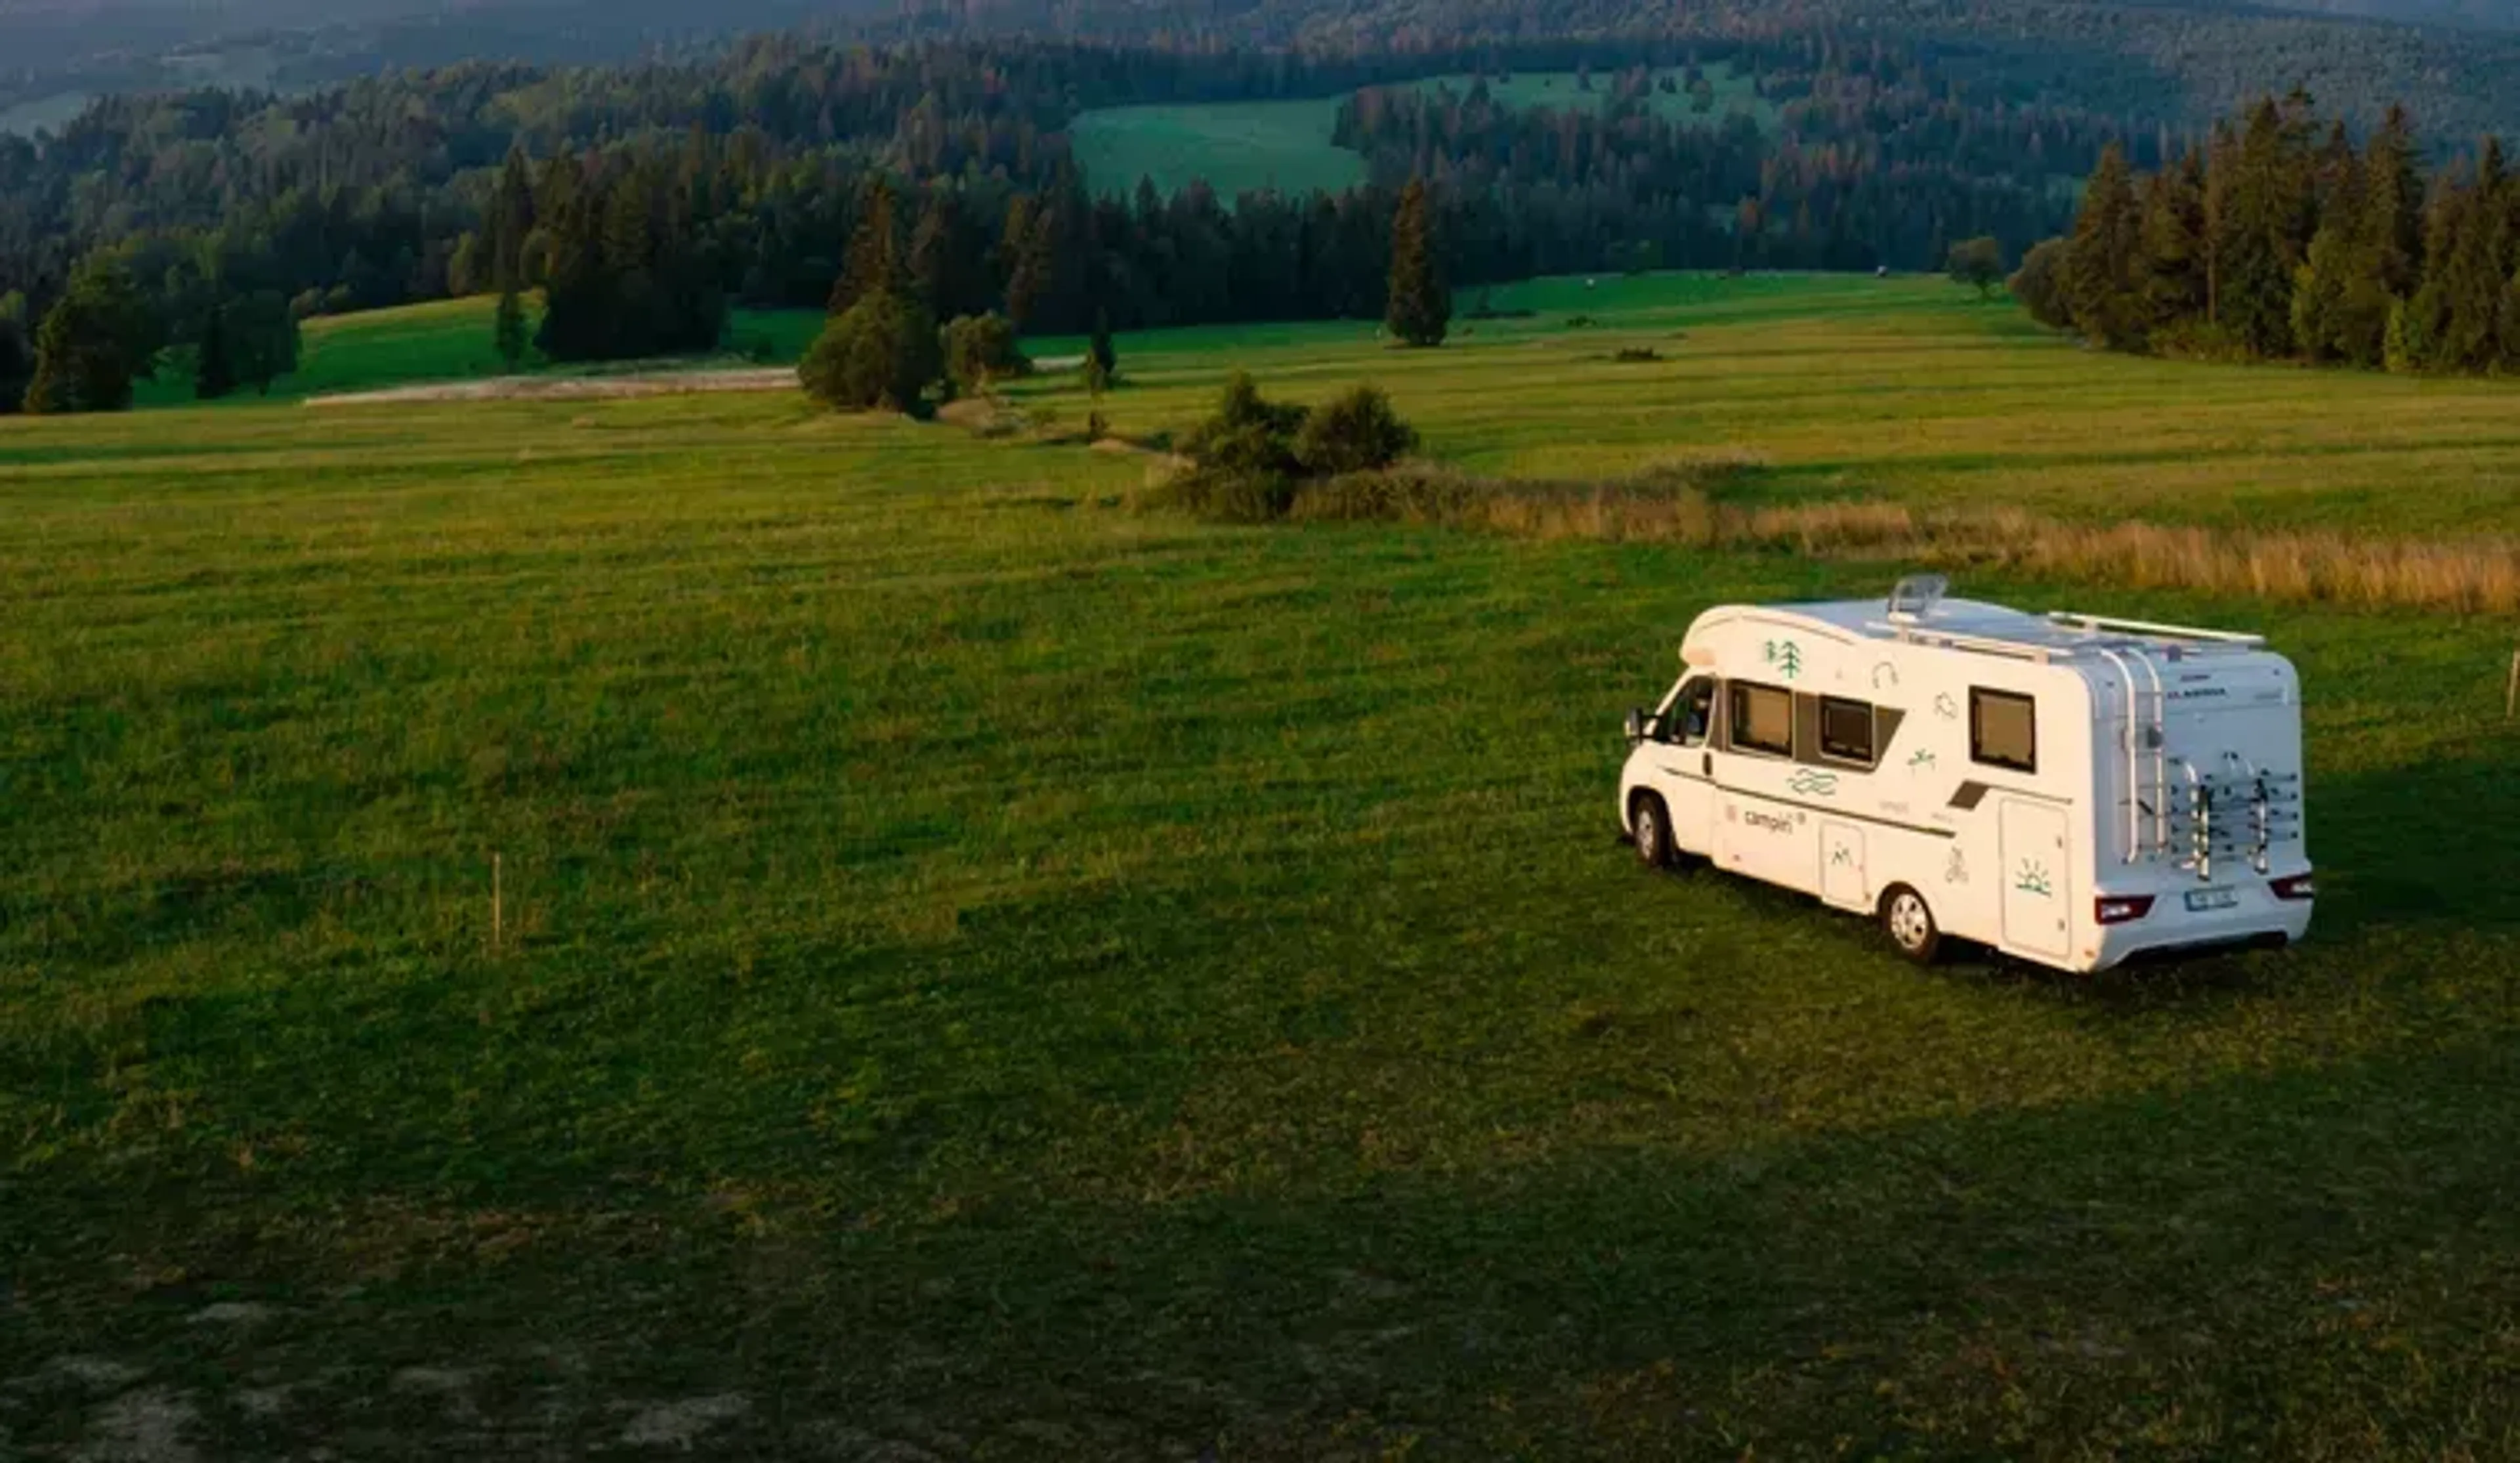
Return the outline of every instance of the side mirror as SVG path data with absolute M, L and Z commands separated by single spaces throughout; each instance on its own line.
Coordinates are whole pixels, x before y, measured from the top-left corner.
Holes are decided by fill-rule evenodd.
M 1626 740 L 1632 745 L 1639 743 L 1645 739 L 1645 731 L 1648 712 L 1643 708 L 1632 708 L 1626 715 L 1625 728 Z

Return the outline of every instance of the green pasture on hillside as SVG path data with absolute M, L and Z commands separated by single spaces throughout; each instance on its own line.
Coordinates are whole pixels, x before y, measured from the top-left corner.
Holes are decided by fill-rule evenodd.
M 509 374 L 495 343 L 496 296 L 477 296 L 414 305 L 308 319 L 301 324 L 299 370 L 275 383 L 269 399 L 288 400 L 422 384 L 487 379 Z M 735 311 L 729 316 L 725 358 L 715 361 L 630 362 L 597 368 L 555 367 L 536 358 L 525 363 L 528 374 L 587 374 L 591 371 L 681 370 L 699 365 L 744 365 L 757 345 L 773 363 L 798 360 L 824 321 L 820 311 Z M 195 404 L 192 363 L 179 352 L 169 355 L 155 379 L 136 384 L 136 403 L 146 408 Z M 219 405 L 233 407 L 261 400 L 248 389 Z M 539 306 L 528 304 L 529 330 L 539 319 Z
M 2510 623 L 2129 592 L 2113 584 L 1963 579 L 1980 596 L 2267 630 L 2303 671 L 2319 923 L 2304 947 L 2068 979 L 1980 958 L 1912 969 L 1867 924 L 1722 876 L 1649 876 L 1613 838 L 1620 712 L 1665 688 L 1688 618 L 1717 601 L 1878 593 L 1893 569 L 1380 526 L 1227 527 L 1129 508 L 1142 457 L 887 418 L 839 418 L 780 395 L 375 408 L 268 405 L 0 424 L 0 1451 L 29 1456 L 830 1456 L 845 1458 L 2491 1458 L 2520 1452 L 2520 733 L 2500 718 Z M 1495 291 L 1496 319 L 1432 353 L 1385 350 L 1362 324 L 1122 339 L 1122 430 L 1178 433 L 1236 366 L 1296 399 L 1377 379 L 1442 457 L 1486 471 L 1571 476 L 1720 447 L 1765 461 L 1740 491 L 2022 502 L 2059 514 L 2510 531 L 2514 388 L 2131 361 L 2077 351 L 1934 282 L 1667 279 Z M 1014 402 L 1080 421 L 1082 393 L 1042 380 Z
M 1142 178 L 1151 178 L 1159 192 L 1167 197 L 1194 181 L 1203 181 L 1229 206 L 1239 194 L 1269 189 L 1291 194 L 1339 190 L 1365 181 L 1364 158 L 1331 142 L 1340 97 L 1281 101 L 1140 106 L 1092 110 L 1079 114 L 1070 125 L 1071 146 L 1091 187 L 1102 195 L 1132 196 Z
M 1290 194 L 1337 190 L 1365 181 L 1364 159 L 1331 141 L 1344 95 L 1279 101 L 1167 104 L 1096 109 L 1080 113 L 1070 125 L 1071 147 L 1091 186 L 1100 194 L 1129 196 L 1146 177 L 1167 196 L 1194 181 L 1204 181 L 1229 206 L 1239 194 L 1269 189 Z M 1757 95 L 1751 77 L 1728 75 L 1720 66 L 1703 72 L 1713 92 L 1710 109 L 1699 114 L 1678 68 L 1656 71 L 1672 80 L 1674 92 L 1653 91 L 1645 98 L 1650 113 L 1665 119 L 1717 125 L 1735 113 L 1770 130 L 1777 122 L 1776 105 Z M 1597 74 L 1588 90 L 1576 71 L 1514 73 L 1484 78 L 1491 99 L 1505 107 L 1599 112 L 1614 99 L 1611 76 Z M 1394 85 L 1425 90 L 1443 86 L 1465 95 L 1478 77 L 1456 73 Z

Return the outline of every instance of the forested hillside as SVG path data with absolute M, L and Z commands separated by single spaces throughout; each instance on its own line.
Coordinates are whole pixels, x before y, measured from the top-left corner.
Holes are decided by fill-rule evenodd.
M 2008 258 L 2068 226 L 2078 178 L 2113 144 L 2138 169 L 2207 145 L 2193 104 L 2273 69 L 2340 81 L 2320 102 L 2359 128 L 2385 99 L 2371 88 L 2402 73 L 2418 99 L 2512 64 L 2503 42 L 2456 47 L 2433 31 L 2165 7 L 2136 11 L 1968 0 L 1902 0 L 1864 15 L 1737 4 L 1689 14 L 1683 33 L 1655 29 L 1626 0 L 1577 0 L 1544 36 L 1522 9 L 1470 0 L 1411 12 L 1263 0 L 1244 8 L 1042 10 L 1012 0 L 983 10 L 989 25 L 1073 21 L 1139 39 L 826 41 L 788 33 L 629 66 L 556 67 L 480 60 L 294 94 L 212 88 L 100 99 L 54 134 L 0 138 L 0 296 L 9 305 L 0 377 L 16 372 L 84 258 L 103 318 L 136 321 L 126 347 L 142 358 L 249 322 L 261 342 L 277 320 L 502 289 L 553 288 L 614 328 L 546 329 L 554 355 L 605 358 L 705 347 L 729 301 L 770 308 L 823 303 L 871 182 L 888 180 L 947 290 L 926 301 L 941 314 L 997 307 L 1033 331 L 1379 314 L 1392 207 L 1411 178 L 1431 183 L 1437 246 L 1457 286 L 1553 272 L 1653 267 L 1939 268 L 1956 242 L 1989 236 Z M 1170 192 L 1079 168 L 1067 130 L 1090 108 L 1337 98 L 1335 142 L 1365 159 L 1367 182 L 1335 192 L 1222 198 L 1195 184 Z M 1520 71 L 1567 74 L 1579 96 L 1503 105 L 1483 83 Z M 2490 119 L 2520 88 L 2456 87 L 2452 130 Z M 1757 103 L 1757 118 L 1689 107 L 1715 80 Z M 1218 44 L 1236 23 L 1292 43 L 1277 50 Z M 912 11 L 892 29 L 943 29 L 944 17 Z M 2091 31 L 2079 52 L 2051 44 L 2080 25 Z
M 1410 176 L 1428 176 L 1456 283 L 1646 264 L 1935 267 L 1951 241 L 1990 232 L 2018 249 L 2064 226 L 2071 180 L 2120 129 L 2108 117 L 1953 93 L 1924 58 L 1880 46 L 1853 52 L 1813 38 L 1656 45 L 1604 41 L 1304 55 L 1024 42 L 830 46 L 792 38 L 757 38 L 703 62 L 617 69 L 545 69 L 477 63 L 286 98 L 212 90 L 98 102 L 55 137 L 0 140 L 0 293 L 22 292 L 40 321 L 83 256 L 112 249 L 170 343 L 189 343 L 225 300 L 287 298 L 300 316 L 553 282 L 560 263 L 603 255 L 611 274 L 677 279 L 666 341 L 691 342 L 708 297 L 769 306 L 822 303 L 866 184 L 879 173 L 906 189 L 966 286 L 937 309 L 1002 304 L 1034 329 L 1078 330 L 1099 311 L 1128 325 L 1378 314 L 1390 210 Z M 1218 197 L 1196 185 L 1166 196 L 1130 177 L 1085 177 L 1070 160 L 1065 129 L 1080 110 L 1111 103 L 1351 95 L 1341 138 L 1372 160 L 1371 182 L 1333 195 Z M 1566 68 L 1597 94 L 1585 107 L 1499 109 L 1468 95 L 1385 84 L 1429 73 L 1482 75 L 1519 68 Z M 1758 93 L 1777 125 L 1657 112 L 1656 95 L 1693 84 L 1710 69 Z M 635 331 L 589 353 L 625 354 L 657 343 Z M 1017 275 L 1039 282 L 1017 308 Z

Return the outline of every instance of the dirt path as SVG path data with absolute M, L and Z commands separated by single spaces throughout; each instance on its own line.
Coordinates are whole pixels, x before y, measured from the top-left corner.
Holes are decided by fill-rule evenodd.
M 311 396 L 304 403 L 309 406 L 366 405 L 467 401 L 615 399 L 657 395 L 759 390 L 795 389 L 798 380 L 792 367 L 707 370 L 659 374 L 590 377 L 509 377 Z

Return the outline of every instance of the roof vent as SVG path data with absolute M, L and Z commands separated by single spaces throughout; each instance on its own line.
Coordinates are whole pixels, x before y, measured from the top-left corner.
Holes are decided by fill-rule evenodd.
M 1893 587 L 1887 603 L 1887 618 L 1893 623 L 1913 624 L 1929 617 L 1948 591 L 1949 583 L 1947 576 L 1937 573 L 1921 573 L 1901 577 Z

